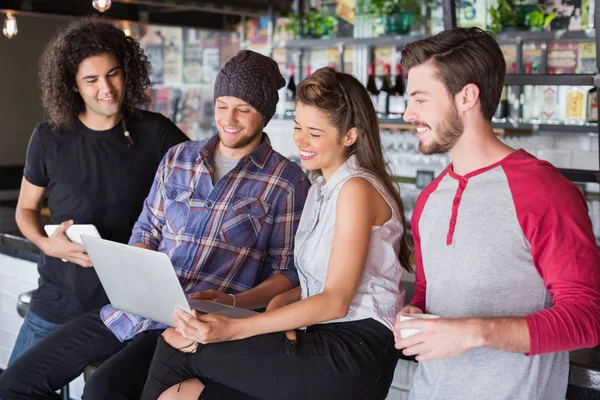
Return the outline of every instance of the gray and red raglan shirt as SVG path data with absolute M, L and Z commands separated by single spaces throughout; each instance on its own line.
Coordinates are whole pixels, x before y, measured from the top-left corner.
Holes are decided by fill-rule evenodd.
M 416 273 L 416 293 L 411 303 L 428 312 L 446 318 L 525 317 L 529 330 L 531 347 L 528 354 L 506 352 L 485 348 L 477 348 L 457 357 L 421 362 L 415 376 L 410 399 L 447 400 L 489 399 L 524 400 L 564 400 L 568 379 L 568 350 L 598 345 L 600 335 L 600 253 L 596 244 L 585 200 L 581 191 L 549 163 L 537 159 L 523 150 L 518 150 L 497 163 L 461 177 L 454 173 L 451 165 L 426 188 L 418 199 L 413 213 L 412 228 L 415 241 Z

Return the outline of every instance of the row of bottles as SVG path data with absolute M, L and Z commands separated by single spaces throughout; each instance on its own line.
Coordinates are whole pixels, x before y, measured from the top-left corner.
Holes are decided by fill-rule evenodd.
M 598 122 L 598 91 L 596 87 L 568 86 L 539 85 L 537 86 L 504 86 L 500 102 L 492 121 L 499 122 L 506 121 L 510 122 L 560 124 L 564 123 L 581 125 Z M 538 74 L 538 67 L 536 63 L 527 62 L 525 66 L 525 74 Z M 513 62 L 512 73 L 516 72 L 516 66 Z
M 598 91 L 596 87 L 540 85 L 538 86 L 505 86 L 502 91 L 500 103 L 493 117 L 494 122 L 509 122 L 559 124 L 567 123 L 580 125 L 598 122 Z M 369 64 L 366 87 L 379 117 L 396 118 L 401 118 L 406 109 L 405 82 L 400 63 L 396 65 L 393 84 L 390 64 L 384 65 L 384 74 L 381 78 L 381 84 L 377 85 L 374 64 Z M 295 71 L 294 65 L 288 65 L 288 80 L 285 89 L 285 116 L 290 117 L 295 116 L 296 94 Z M 527 62 L 525 66 L 525 74 L 539 74 L 539 67 L 537 63 Z M 310 76 L 311 68 L 307 65 L 305 76 Z M 512 63 L 511 73 L 516 73 L 516 64 Z
M 376 77 L 374 73 L 374 64 L 369 65 L 368 79 L 366 87 L 379 117 L 401 118 L 406 108 L 405 89 L 405 84 L 400 63 L 396 65 L 395 78 L 395 82 L 392 86 L 391 66 L 387 63 L 384 67 L 384 74 L 381 85 L 377 85 Z M 288 65 L 288 80 L 285 89 L 285 115 L 288 117 L 295 115 L 296 96 L 295 70 L 295 65 Z M 311 67 L 307 65 L 305 77 L 311 75 Z
M 401 118 L 406 109 L 405 86 L 404 78 L 400 64 L 396 64 L 395 75 L 395 82 L 392 86 L 391 66 L 387 63 L 384 67 L 384 75 L 382 79 L 382 83 L 378 88 L 375 75 L 375 69 L 373 64 L 369 64 L 368 71 L 368 79 L 366 87 L 375 108 L 380 117 Z

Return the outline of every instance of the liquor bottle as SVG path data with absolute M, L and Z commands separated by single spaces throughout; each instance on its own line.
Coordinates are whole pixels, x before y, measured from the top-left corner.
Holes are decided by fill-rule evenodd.
M 533 88 L 534 105 L 533 108 L 532 123 L 540 123 L 542 119 L 542 115 L 544 92 L 544 86 L 540 85 L 534 85 Z M 532 74 L 539 74 L 539 62 L 533 62 L 532 69 Z
M 389 95 L 389 104 L 388 108 L 390 117 L 396 118 L 400 118 L 405 111 L 406 107 L 405 90 L 404 78 L 402 72 L 401 65 L 396 63 L 396 67 L 395 71 L 396 75 L 396 80 L 394 85 Z
M 292 116 L 295 115 L 296 99 L 296 86 L 294 78 L 295 69 L 293 64 L 289 66 L 289 77 L 288 82 L 286 88 L 286 110 L 285 114 L 288 116 Z
M 390 93 L 392 89 L 391 80 L 391 68 L 389 64 L 385 64 L 384 69 L 384 73 L 382 85 L 380 91 L 378 98 L 378 102 L 377 111 L 379 116 L 386 117 L 390 111 L 388 110 Z
M 519 87 L 515 86 L 509 86 L 507 90 L 508 103 L 507 116 L 509 122 L 518 123 L 520 115 L 520 100 Z M 516 74 L 517 70 L 515 61 L 513 62 L 511 68 L 511 73 Z
M 543 92 L 542 113 L 541 118 L 543 122 L 550 123 L 557 123 L 557 105 L 558 101 L 557 96 L 557 86 L 543 86 Z
M 537 120 L 538 116 L 536 114 L 536 106 L 535 87 L 530 85 L 524 86 L 521 101 L 522 118 L 521 121 L 526 123 L 531 121 Z M 528 61 L 525 66 L 525 74 L 533 74 L 533 66 L 532 62 Z
M 366 88 L 371 98 L 375 110 L 377 110 L 378 104 L 378 99 L 379 91 L 375 79 L 374 66 L 371 62 L 368 67 L 368 79 L 367 83 Z
M 581 123 L 585 122 L 585 115 L 586 107 L 585 103 L 586 97 L 580 87 L 576 86 L 572 86 L 567 94 L 566 117 L 568 121 L 577 123 Z
M 589 90 L 587 94 L 587 111 L 586 115 L 587 117 L 587 121 L 593 123 L 598 123 L 598 90 L 595 86 Z
M 501 94 L 500 102 L 499 103 L 495 113 L 493 116 L 493 120 L 496 122 L 504 122 L 507 116 L 507 102 L 508 104 L 507 97 L 507 86 L 503 86 Z

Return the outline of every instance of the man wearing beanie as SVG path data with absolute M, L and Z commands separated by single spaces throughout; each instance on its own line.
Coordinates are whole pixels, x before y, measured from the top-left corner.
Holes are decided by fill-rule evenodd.
M 211 299 L 226 304 L 252 309 L 264 308 L 272 298 L 299 284 L 293 258 L 293 241 L 309 186 L 308 180 L 300 168 L 272 149 L 267 134 L 262 131 L 274 114 L 278 100 L 278 89 L 284 86 L 284 81 L 275 62 L 271 58 L 243 49 L 227 62 L 216 78 L 214 89 L 216 134 L 206 142 L 186 142 L 171 148 L 162 160 L 141 214 L 133 229 L 129 245 L 163 252 L 169 256 L 185 292 L 195 298 Z M 109 305 L 98 311 L 90 312 L 63 325 L 22 357 L 27 357 L 33 368 L 14 380 L 7 399 L 48 399 L 56 397 L 55 391 L 77 377 L 88 363 L 98 360 L 107 360 L 91 376 L 85 386 L 83 399 L 138 399 L 141 395 L 157 340 L 166 326 L 116 309 Z

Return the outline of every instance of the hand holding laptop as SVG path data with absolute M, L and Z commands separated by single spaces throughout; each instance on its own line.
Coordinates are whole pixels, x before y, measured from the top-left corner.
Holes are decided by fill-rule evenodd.
M 233 319 L 249 317 L 257 313 L 254 311 L 202 299 L 188 298 L 182 288 L 169 257 L 164 253 L 110 241 L 87 235 L 82 236 L 85 247 L 94 265 L 95 269 L 111 303 L 116 308 L 170 326 L 175 326 L 172 314 L 176 307 L 192 314 L 192 308 L 202 313 L 223 315 Z
M 199 300 L 203 300 L 212 301 L 230 306 L 236 306 L 234 296 L 214 289 L 209 290 L 193 293 L 189 295 L 189 299 Z
M 176 330 L 184 337 L 189 340 L 204 344 L 221 342 L 242 339 L 243 328 L 242 330 L 243 319 L 236 319 L 214 314 L 199 314 L 196 310 L 192 310 L 192 315 L 178 308 L 176 308 L 173 314 L 173 318 L 176 326 Z

